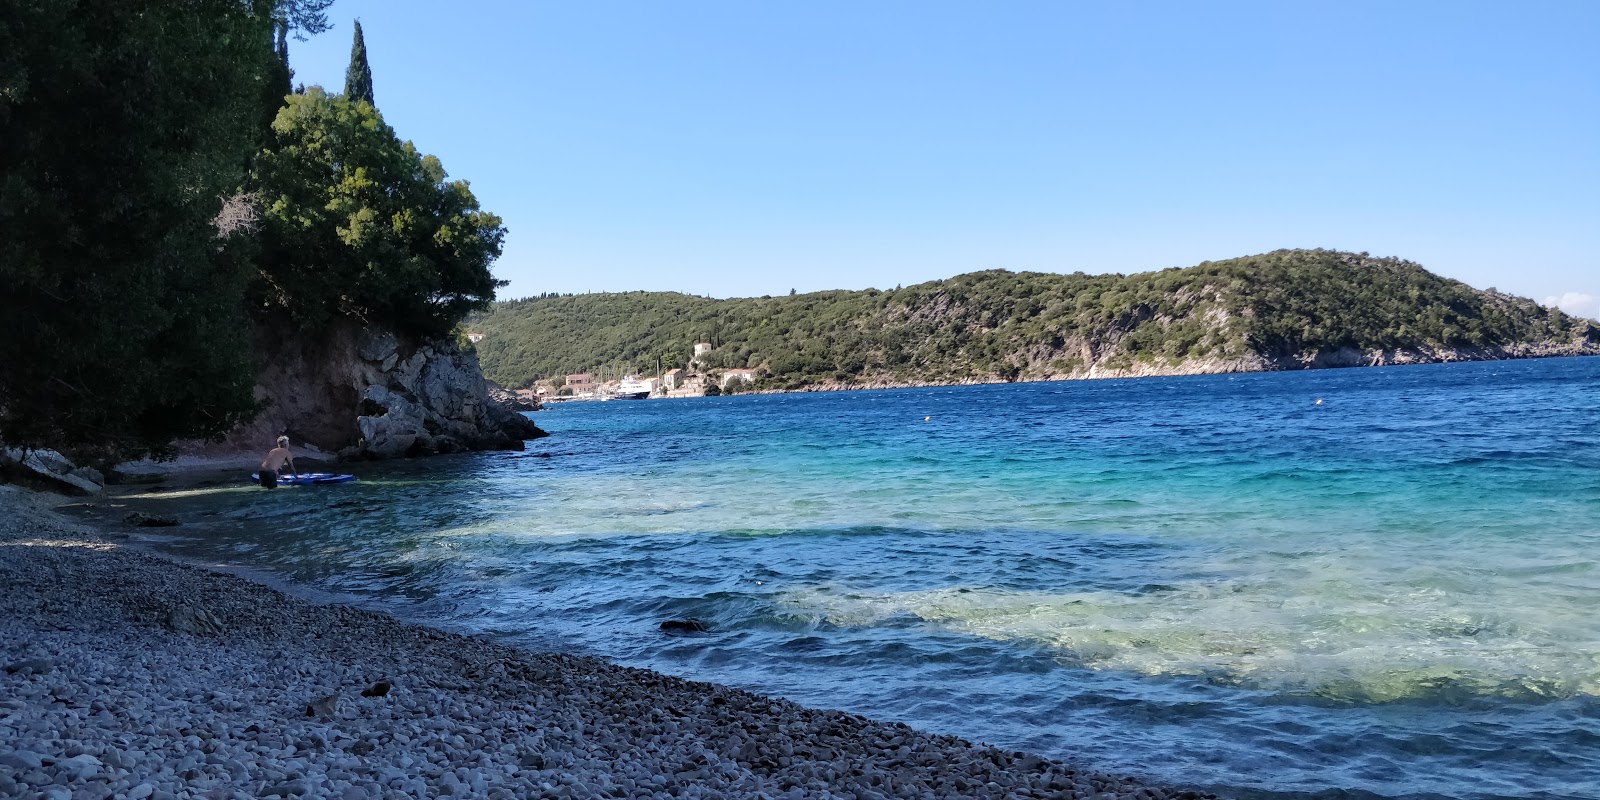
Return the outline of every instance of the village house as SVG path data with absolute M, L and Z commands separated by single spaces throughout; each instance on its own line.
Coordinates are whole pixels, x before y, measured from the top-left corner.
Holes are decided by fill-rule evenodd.
M 690 369 L 698 369 L 703 368 L 705 364 L 704 357 L 712 352 L 713 348 L 710 343 L 701 342 L 693 344 L 693 355 L 689 362 Z
M 755 374 L 754 370 L 748 369 L 732 369 L 724 372 L 721 377 L 720 386 L 725 389 L 731 382 L 752 383 L 755 381 Z
M 573 396 L 592 395 L 595 391 L 597 386 L 592 373 L 579 373 L 565 376 L 564 386 Z
M 687 376 L 686 370 L 680 368 L 675 368 L 665 372 L 661 378 L 663 386 L 668 390 L 675 390 L 681 388 L 685 381 Z

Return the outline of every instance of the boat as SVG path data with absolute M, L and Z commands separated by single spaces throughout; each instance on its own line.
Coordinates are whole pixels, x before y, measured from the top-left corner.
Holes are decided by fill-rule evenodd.
M 356 481 L 356 476 L 349 474 L 311 473 L 301 473 L 299 474 L 281 475 L 277 476 L 277 486 L 289 485 L 303 486 L 344 483 Z M 251 473 L 251 480 L 259 482 L 260 473 Z
M 630 375 L 623 378 L 617 390 L 608 399 L 621 400 L 639 400 L 648 399 L 652 394 L 654 387 L 652 383 L 640 380 L 637 375 Z

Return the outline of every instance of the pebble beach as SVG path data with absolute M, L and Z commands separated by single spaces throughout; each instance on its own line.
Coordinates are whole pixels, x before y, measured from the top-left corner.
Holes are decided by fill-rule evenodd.
M 65 499 L 0 485 L 0 797 L 79 798 L 429 797 L 694 798 L 1067 798 L 1190 799 L 1210 796 L 1096 773 L 1078 766 L 723 687 L 565 654 L 531 652 L 404 622 L 370 610 L 306 601 L 242 577 L 160 557 L 130 545 L 125 532 L 93 529 L 50 510 Z

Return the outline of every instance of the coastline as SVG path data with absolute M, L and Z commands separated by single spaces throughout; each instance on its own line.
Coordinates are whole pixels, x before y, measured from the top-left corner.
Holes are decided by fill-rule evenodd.
M 961 797 L 1186 799 L 1209 795 L 1085 771 L 1082 767 L 711 684 L 625 667 L 592 657 L 528 651 L 406 622 L 378 612 L 297 598 L 237 574 L 207 569 L 142 550 L 112 527 L 90 528 L 52 510 L 67 499 L 0 486 L 0 650 L 0 796 L 247 797 L 471 796 L 476 797 Z
M 1587 357 L 1600 356 L 1600 347 L 1556 346 L 1549 347 L 1528 346 L 1424 351 L 1412 350 L 1362 352 L 1352 349 L 1309 357 L 1217 359 L 1187 360 L 1170 366 L 1147 362 L 1128 368 L 1096 366 L 1065 373 L 1038 373 L 1021 375 L 1009 380 L 999 375 L 942 380 L 915 381 L 878 377 L 861 380 L 835 380 L 784 389 L 765 388 L 741 390 L 730 394 L 779 394 L 971 386 L 1072 381 L 1244 374 L 1477 362 Z M 682 398 L 651 397 L 652 400 Z

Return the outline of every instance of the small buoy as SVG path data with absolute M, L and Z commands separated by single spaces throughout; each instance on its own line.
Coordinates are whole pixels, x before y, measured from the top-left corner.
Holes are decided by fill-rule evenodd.
M 1323 403 L 1323 399 L 1321 398 L 1317 398 L 1315 402 L 1316 405 L 1322 405 Z
M 930 421 L 931 421 L 931 416 L 925 416 L 924 420 L 925 422 Z

